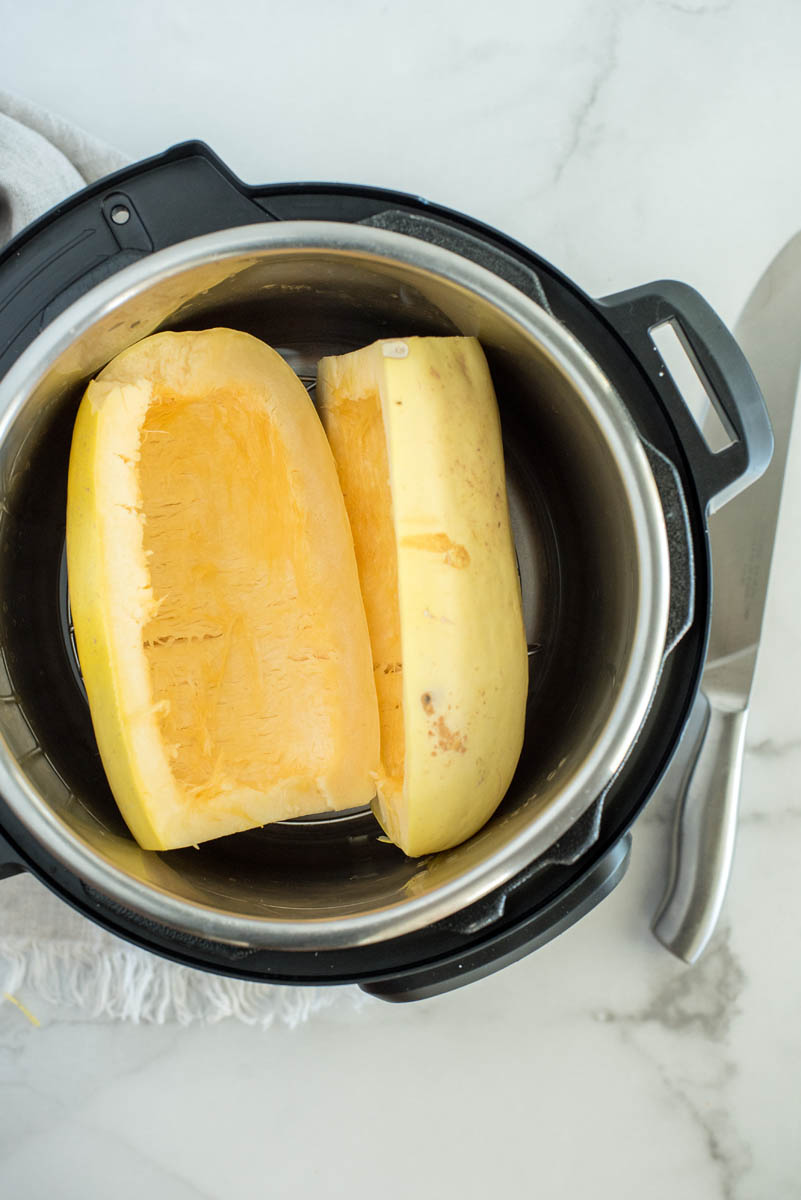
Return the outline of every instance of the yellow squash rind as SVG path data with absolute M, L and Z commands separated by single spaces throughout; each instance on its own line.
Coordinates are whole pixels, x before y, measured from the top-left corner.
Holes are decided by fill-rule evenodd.
M 522 748 L 528 683 L 528 662 L 519 583 L 509 517 L 499 414 L 491 378 L 481 346 L 475 338 L 411 338 L 383 342 L 320 363 L 317 396 L 347 501 L 358 448 L 347 436 L 359 405 L 380 401 L 389 477 L 397 570 L 403 685 L 404 768 L 402 780 L 380 774 L 375 812 L 387 835 L 412 857 L 442 850 L 466 840 L 488 820 L 508 788 Z M 371 557 L 369 519 L 349 508 L 364 589 L 371 584 L 364 573 L 383 570 Z

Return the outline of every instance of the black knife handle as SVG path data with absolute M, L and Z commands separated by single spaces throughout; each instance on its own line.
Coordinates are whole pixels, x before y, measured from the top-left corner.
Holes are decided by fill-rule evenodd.
M 665 280 L 639 286 L 604 298 L 599 303 L 613 327 L 636 354 L 667 409 L 686 454 L 703 509 L 720 507 L 758 478 L 769 464 L 773 448 L 773 436 L 765 403 L 750 366 L 730 331 L 700 294 L 690 286 L 675 280 Z M 711 451 L 663 361 L 649 331 L 666 322 L 671 322 L 707 393 L 734 440 L 718 452 Z

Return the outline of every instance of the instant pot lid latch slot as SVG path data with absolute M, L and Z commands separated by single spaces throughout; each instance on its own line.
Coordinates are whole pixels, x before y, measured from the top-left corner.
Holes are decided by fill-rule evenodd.
M 442 248 L 470 260 L 507 282 L 553 316 L 552 312 L 540 279 L 534 270 L 490 243 L 480 239 L 445 221 L 394 209 L 389 209 L 358 222 L 362 225 L 386 230 L 415 238 Z

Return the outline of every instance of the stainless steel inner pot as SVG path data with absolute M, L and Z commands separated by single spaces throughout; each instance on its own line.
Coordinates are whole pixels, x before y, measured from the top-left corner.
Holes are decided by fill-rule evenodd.
M 498 887 L 553 845 L 604 791 L 630 750 L 654 692 L 665 644 L 670 580 L 667 537 L 657 487 L 625 404 L 575 337 L 542 308 L 487 270 L 436 246 L 386 230 L 325 222 L 284 222 L 237 228 L 182 243 L 134 264 L 87 293 L 48 325 L 0 383 L 0 791 L 19 820 L 69 869 L 112 901 L 178 930 L 235 944 L 304 950 L 363 945 L 413 931 L 449 915 Z M 245 329 L 275 346 L 309 383 L 319 356 L 354 349 L 382 336 L 464 333 L 480 338 L 495 380 L 503 427 L 509 492 L 529 644 L 530 682 L 525 745 L 516 777 L 497 813 L 479 834 L 453 851 L 415 861 L 378 839 L 381 831 L 368 811 L 288 822 L 183 851 L 143 852 L 128 834 L 106 785 L 64 629 L 63 544 L 66 471 L 73 418 L 86 381 L 125 346 L 160 328 L 204 328 L 215 324 Z M 19 606 L 26 607 L 25 635 L 19 633 Z

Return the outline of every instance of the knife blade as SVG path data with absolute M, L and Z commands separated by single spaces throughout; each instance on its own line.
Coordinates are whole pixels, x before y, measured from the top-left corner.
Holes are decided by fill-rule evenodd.
M 669 883 L 653 924 L 653 932 L 669 950 L 690 964 L 700 957 L 717 925 L 732 866 L 749 700 L 755 671 L 801 362 L 801 232 L 778 253 L 755 286 L 733 331 L 751 366 L 764 397 L 773 428 L 775 452 L 763 476 L 708 517 L 713 589 L 709 645 L 699 691 L 677 758 L 683 773 L 678 792 Z

